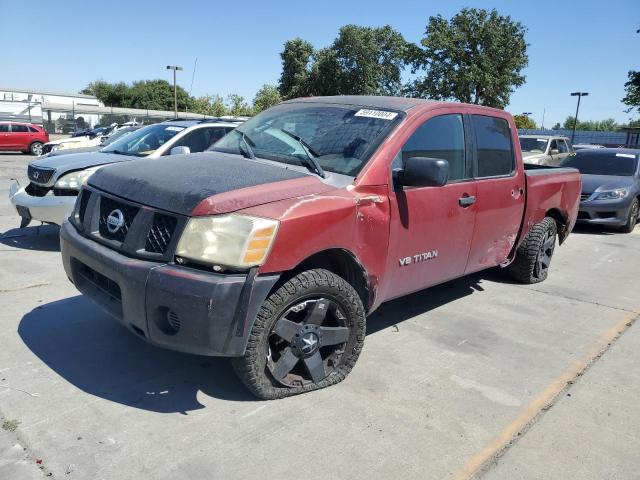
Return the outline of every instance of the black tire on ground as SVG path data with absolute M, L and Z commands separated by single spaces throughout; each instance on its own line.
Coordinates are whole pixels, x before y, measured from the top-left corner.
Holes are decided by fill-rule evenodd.
M 29 147 L 29 152 L 33 155 L 37 155 L 37 156 L 42 154 L 43 144 L 42 142 L 33 142 Z
M 361 300 L 354 288 L 342 278 L 325 269 L 314 269 L 300 273 L 289 280 L 268 297 L 261 307 L 249 336 L 245 356 L 232 359 L 233 368 L 240 379 L 255 396 L 262 399 L 275 399 L 302 393 L 337 384 L 347 376 L 356 362 L 364 343 L 366 323 L 364 308 Z
M 519 282 L 526 284 L 532 284 L 544 281 L 547 277 L 550 263 L 555 247 L 555 243 L 557 231 L 557 226 L 555 220 L 549 217 L 545 217 L 541 222 L 533 226 L 524 240 L 517 250 L 515 259 L 508 268 L 508 272 L 511 277 Z
M 640 206 L 640 203 L 636 197 L 633 201 L 630 207 L 628 215 L 627 222 L 621 229 L 622 232 L 627 233 L 631 233 L 634 229 L 636 225 L 638 218 Z

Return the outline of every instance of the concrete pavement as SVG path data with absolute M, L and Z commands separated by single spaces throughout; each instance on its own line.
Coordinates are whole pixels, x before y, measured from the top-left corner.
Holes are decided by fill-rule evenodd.
M 630 322 L 640 311 L 637 280 L 640 269 L 640 227 L 628 236 L 599 230 L 579 230 L 556 252 L 548 281 L 534 286 L 514 285 L 493 270 L 462 279 L 389 303 L 369 318 L 365 349 L 351 375 L 340 385 L 314 393 L 273 402 L 256 402 L 234 377 L 227 361 L 171 352 L 151 347 L 113 322 L 72 287 L 61 268 L 56 227 L 15 229 L 19 221 L 7 202 L 8 176 L 25 176 L 26 155 L 0 155 L 0 285 L 0 324 L 3 329 L 0 352 L 0 388 L 0 407 L 3 417 L 20 421 L 16 432 L 30 459 L 38 458 L 54 477 L 100 479 L 192 479 L 303 476 L 314 479 L 353 478 L 441 479 L 457 475 L 473 460 L 483 468 L 472 471 L 509 478 L 524 458 L 531 465 L 522 478 L 539 478 L 535 472 L 545 472 L 544 457 L 526 453 L 548 447 L 543 443 L 524 443 L 560 409 L 573 407 L 577 417 L 586 406 L 576 401 L 563 408 L 565 397 L 543 416 L 534 415 L 533 425 L 493 469 L 490 446 L 575 364 L 584 361 L 609 331 Z M 567 444 L 587 445 L 594 459 L 620 456 L 630 449 L 640 450 L 639 439 L 623 434 L 605 443 L 581 436 L 584 431 L 569 422 L 561 425 Z M 619 377 L 620 402 L 637 402 L 637 390 L 625 387 L 633 378 Z M 590 401 L 602 404 L 602 412 L 611 410 L 607 386 Z M 629 336 L 629 354 L 637 364 L 640 357 L 637 336 Z M 563 456 L 556 452 L 556 464 L 572 465 L 570 449 Z M 630 428 L 640 417 L 640 411 L 628 409 Z M 609 351 L 579 381 L 584 383 Z M 640 467 L 640 461 L 632 457 L 625 465 Z M 549 435 L 560 435 L 552 426 Z

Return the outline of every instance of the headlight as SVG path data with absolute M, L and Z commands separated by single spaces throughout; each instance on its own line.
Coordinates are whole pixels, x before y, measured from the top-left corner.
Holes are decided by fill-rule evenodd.
M 264 263 L 277 233 L 279 222 L 275 220 L 235 214 L 228 215 L 205 217 L 194 217 L 189 220 L 179 241 L 176 251 L 177 260 L 186 259 L 212 265 L 217 272 L 225 267 L 239 269 L 247 269 Z
M 609 200 L 620 199 L 624 198 L 629 194 L 629 190 L 625 188 L 620 188 L 618 189 L 612 190 L 599 192 L 595 199 L 596 200 Z
M 60 149 L 60 144 L 55 144 L 57 145 L 53 145 L 50 151 L 53 152 Z
M 55 183 L 54 188 L 64 189 L 79 190 L 81 186 L 85 184 L 88 179 L 98 168 L 91 168 L 89 169 L 83 170 L 69 173 L 59 178 Z

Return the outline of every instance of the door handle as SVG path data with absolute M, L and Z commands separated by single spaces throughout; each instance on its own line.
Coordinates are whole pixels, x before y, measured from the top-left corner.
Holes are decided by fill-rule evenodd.
M 476 200 L 476 196 L 464 196 L 459 198 L 459 205 L 465 208 L 474 204 Z

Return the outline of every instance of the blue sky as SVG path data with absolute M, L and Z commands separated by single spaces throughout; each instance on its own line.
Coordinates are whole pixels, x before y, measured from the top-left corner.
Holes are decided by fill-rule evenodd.
M 525 71 L 527 82 L 513 94 L 508 110 L 512 113 L 530 112 L 539 125 L 546 107 L 545 126 L 549 127 L 575 112 L 575 99 L 568 93 L 578 90 L 591 92 L 581 105 L 580 119 L 614 118 L 625 123 L 630 117 L 620 100 L 624 95 L 623 87 L 628 69 L 640 69 L 640 0 L 528 1 L 459 2 L 397 1 L 258 1 L 249 0 L 230 2 L 197 1 L 93 2 L 67 1 L 61 2 L 43 1 L 15 2 L 0 0 L 0 43 L 3 47 L 0 59 L 0 87 L 78 91 L 91 81 L 100 78 L 111 81 L 163 78 L 170 79 L 166 64 L 177 64 L 186 68 L 179 75 L 179 84 L 189 90 L 195 57 L 198 61 L 192 91 L 193 95 L 238 93 L 251 100 L 262 83 L 277 83 L 281 67 L 279 54 L 286 40 L 299 36 L 319 47 L 331 44 L 340 26 L 351 23 L 369 26 L 391 25 L 411 41 L 420 41 L 429 15 L 439 14 L 449 18 L 464 6 L 496 8 L 528 27 L 529 65 Z

